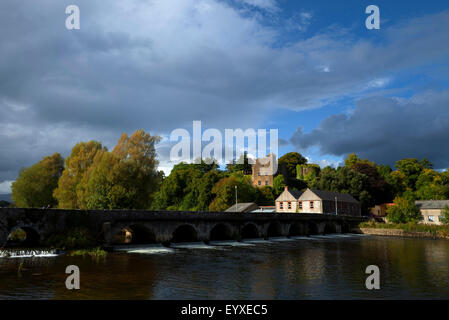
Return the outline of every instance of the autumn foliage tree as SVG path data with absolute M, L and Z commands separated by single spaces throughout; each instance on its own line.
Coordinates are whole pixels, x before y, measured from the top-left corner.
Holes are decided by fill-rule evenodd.
M 83 190 L 78 198 L 81 208 L 92 209 L 119 209 L 123 208 L 138 209 L 148 209 L 152 201 L 152 196 L 159 186 L 159 174 L 157 171 L 158 162 L 156 158 L 155 144 L 161 139 L 156 136 L 152 136 L 141 129 L 136 131 L 130 136 L 125 133 L 123 133 L 114 149 L 110 152 L 100 152 L 95 155 L 92 165 L 86 172 L 82 180 Z
M 58 186 L 54 192 L 54 197 L 57 199 L 59 208 L 82 208 L 79 199 L 85 191 L 85 187 L 82 182 L 84 176 L 92 165 L 95 157 L 99 153 L 104 153 L 108 151 L 100 142 L 94 141 L 90 141 L 88 142 L 81 142 L 75 145 L 72 150 L 71 155 L 65 159 L 65 168 L 58 182 Z
M 155 144 L 159 141 L 159 137 L 150 135 L 141 129 L 136 131 L 130 136 L 123 133 L 114 149 L 110 152 L 97 141 L 81 142 L 74 147 L 71 154 L 66 160 L 66 167 L 58 183 L 58 187 L 54 192 L 54 196 L 58 200 L 60 208 L 96 209 L 118 209 L 122 208 L 139 209 L 148 209 L 151 204 L 153 194 L 158 188 L 160 181 L 160 174 L 157 170 L 158 162 L 156 158 Z
M 64 167 L 64 161 L 62 157 L 58 152 L 50 156 L 45 157 L 37 163 L 27 168 L 21 170 L 19 176 L 12 185 L 12 199 L 17 207 L 33 207 L 54 206 L 57 204 L 57 200 L 53 196 L 53 191 L 56 187 Z

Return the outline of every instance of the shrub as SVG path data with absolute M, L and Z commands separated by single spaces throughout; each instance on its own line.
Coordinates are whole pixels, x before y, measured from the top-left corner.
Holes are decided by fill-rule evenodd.
M 90 248 L 96 245 L 95 239 L 86 228 L 77 228 L 69 231 L 69 232 L 62 234 L 56 234 L 49 237 L 46 242 L 47 245 L 65 250 L 74 249 Z
M 394 206 L 390 206 L 387 210 L 387 218 L 389 222 L 396 223 L 400 223 L 415 222 L 419 221 L 421 215 L 419 211 L 412 200 L 400 197 L 396 197 L 394 200 Z
M 449 224 L 449 206 L 446 205 L 442 213 L 442 218 L 439 220 L 444 224 Z

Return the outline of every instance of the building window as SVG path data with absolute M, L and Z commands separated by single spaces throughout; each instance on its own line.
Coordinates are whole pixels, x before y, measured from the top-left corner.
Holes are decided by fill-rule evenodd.
M 279 204 L 279 208 L 282 209 L 283 209 L 283 202 L 280 202 Z
M 438 216 L 438 221 L 442 222 L 441 221 L 443 220 L 443 216 Z
M 300 201 L 298 202 L 299 208 L 300 209 L 304 208 L 303 207 L 302 204 L 302 201 Z
M 288 202 L 288 209 L 291 209 L 291 202 Z
M 314 202 L 312 201 L 310 201 L 310 208 L 313 209 L 314 207 Z
M 258 185 L 260 186 L 261 185 L 261 181 L 258 181 Z
M 428 221 L 430 222 L 434 222 L 434 216 L 432 215 L 433 216 L 429 215 L 428 217 Z
M 268 180 L 266 180 L 265 183 L 266 187 L 268 184 Z

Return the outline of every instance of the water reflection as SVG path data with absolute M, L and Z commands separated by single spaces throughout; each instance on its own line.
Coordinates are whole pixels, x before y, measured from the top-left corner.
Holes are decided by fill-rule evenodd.
M 0 259 L 0 299 L 20 298 L 37 299 L 320 299 L 386 298 L 390 299 L 429 298 L 447 298 L 449 291 L 449 241 L 374 237 L 336 236 L 332 237 L 288 241 L 254 242 L 249 245 L 241 246 L 225 243 L 209 246 L 195 244 L 181 245 L 164 253 L 158 248 L 138 248 L 132 253 L 120 252 L 109 254 L 106 258 L 95 260 L 89 257 L 74 257 L 62 256 L 50 258 Z M 78 265 L 81 272 L 81 291 L 70 291 L 65 288 L 65 267 L 70 264 Z M 381 290 L 368 291 L 365 287 L 365 268 L 371 264 L 379 266 L 381 273 Z

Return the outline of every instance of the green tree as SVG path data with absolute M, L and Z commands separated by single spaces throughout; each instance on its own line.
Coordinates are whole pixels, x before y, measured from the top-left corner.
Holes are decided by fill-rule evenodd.
M 423 158 L 420 162 L 420 163 L 423 167 L 424 168 L 429 169 L 433 169 L 433 165 L 427 158 Z
M 358 162 L 352 165 L 352 170 L 357 172 L 366 176 L 367 178 L 365 191 L 369 194 L 372 200 L 372 205 L 381 203 L 390 202 L 393 198 L 391 187 L 379 173 L 377 168 L 374 163 L 366 162 Z
M 355 164 L 361 161 L 361 159 L 354 153 L 352 153 L 348 155 L 348 156 L 345 160 L 345 166 L 350 168 Z
M 273 206 L 274 204 L 275 198 L 273 192 L 273 188 L 269 186 L 264 186 L 260 188 L 257 188 L 257 194 L 256 198 L 258 200 L 254 201 L 259 205 L 266 206 Z
M 416 198 L 422 200 L 443 200 L 449 198 L 449 184 L 445 183 L 443 175 L 438 172 L 431 169 L 424 168 L 418 178 L 416 182 Z
M 308 185 L 311 184 L 319 177 L 321 169 L 318 164 L 304 164 L 302 165 L 297 165 L 296 169 L 297 175 L 297 179 L 302 180 Z
M 415 185 L 417 181 L 419 176 L 424 168 L 420 161 L 415 158 L 406 158 L 408 159 L 403 159 L 396 162 L 395 165 L 398 171 L 404 175 L 407 189 L 414 191 L 416 190 Z
M 204 159 L 196 159 L 194 163 L 194 165 L 198 166 L 202 173 L 206 173 L 211 171 L 213 170 L 217 170 L 219 166 L 218 165 L 217 160 L 213 158 L 208 158 Z
M 214 200 L 214 194 L 212 193 L 212 189 L 217 182 L 224 177 L 223 173 L 217 170 L 211 170 L 202 176 L 202 178 L 198 181 L 198 185 L 199 195 L 197 201 L 197 205 L 194 209 L 197 211 L 208 211 L 210 203 Z
M 225 175 L 215 168 L 208 170 L 204 170 L 205 167 L 200 164 L 190 164 L 182 162 L 174 166 L 169 176 L 163 182 L 155 196 L 155 200 L 152 208 L 156 210 L 177 210 L 200 211 L 207 211 L 210 203 L 214 197 L 211 191 L 216 182 Z
M 273 189 L 274 197 L 276 198 L 284 191 L 285 187 L 285 180 L 283 175 L 281 174 L 280 174 L 273 178 Z
M 420 213 L 414 202 L 408 199 L 401 197 L 397 197 L 393 200 L 395 205 L 388 207 L 387 212 L 387 217 L 388 221 L 394 223 L 398 223 L 417 222 L 421 217 Z
M 64 161 L 59 153 L 56 153 L 51 156 L 44 157 L 41 161 L 27 168 L 21 170 L 17 179 L 12 185 L 12 199 L 17 207 L 40 207 L 49 205 L 54 207 L 57 203 L 57 201 L 53 196 L 53 191 L 57 186 L 59 177 L 60 177 L 64 167 Z
M 383 177 L 385 181 L 389 182 L 391 171 L 392 173 L 392 168 L 390 166 L 386 165 L 379 165 L 377 166 L 377 170 L 379 174 L 379 175 Z
M 444 224 L 449 224 L 449 206 L 446 205 L 443 211 L 442 212 L 442 218 L 439 220 Z
M 369 191 L 370 184 L 369 183 L 369 177 L 366 175 L 358 172 L 346 166 L 340 167 L 336 169 L 328 166 L 322 170 L 320 176 L 310 187 L 316 189 L 351 194 L 353 197 L 361 202 L 362 212 L 366 213 L 370 207 L 374 205 L 375 200 Z
M 239 203 L 250 202 L 255 202 L 257 198 L 258 189 L 252 186 L 250 178 L 246 177 L 241 174 L 235 174 L 228 177 L 220 179 L 213 187 L 212 192 L 215 196 L 214 200 L 212 202 L 209 207 L 209 211 L 224 211 L 235 203 L 235 186 L 237 186 L 238 200 Z
M 296 169 L 297 165 L 307 164 L 307 159 L 305 158 L 300 154 L 296 152 L 291 152 L 284 155 L 278 159 L 278 167 L 285 166 L 287 172 L 286 173 L 289 177 L 296 178 L 297 174 Z
M 349 168 L 353 168 L 354 165 L 362 163 L 365 164 L 370 165 L 375 167 L 375 163 L 370 161 L 366 159 L 361 159 L 354 153 L 352 153 L 348 155 L 348 156 L 345 160 L 345 166 Z
M 249 162 L 248 156 L 247 155 L 247 151 L 244 151 L 244 152 L 239 158 L 237 161 L 233 160 L 233 162 L 229 164 L 226 165 L 226 170 L 230 173 L 238 172 L 242 172 L 244 174 L 250 174 L 252 171 L 252 166 Z
M 0 207 L 8 207 L 12 204 L 10 203 L 9 202 L 4 200 L 0 200 Z
M 398 170 L 395 171 L 391 172 L 389 176 L 389 183 L 392 189 L 393 194 L 397 196 L 399 195 L 400 196 L 404 194 L 407 190 L 412 190 L 408 188 L 406 175 L 402 172 Z

